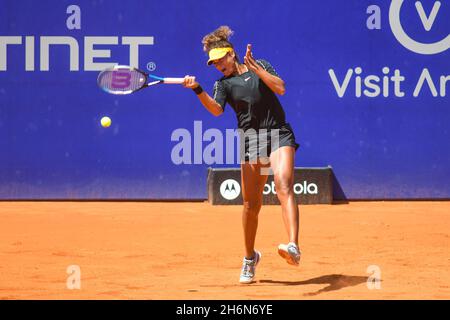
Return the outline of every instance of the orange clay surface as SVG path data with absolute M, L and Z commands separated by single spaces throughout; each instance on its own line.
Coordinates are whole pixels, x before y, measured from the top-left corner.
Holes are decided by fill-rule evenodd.
M 240 285 L 238 281 L 243 253 L 243 237 L 241 225 L 241 206 L 213 206 L 205 203 L 105 202 L 0 202 L 0 299 L 275 299 L 450 299 L 450 202 L 352 202 L 348 204 L 300 206 L 302 259 L 300 267 L 289 266 L 277 253 L 278 243 L 287 241 L 279 206 L 264 206 L 261 211 L 256 245 L 263 255 L 257 270 L 256 283 L 249 285 Z M 68 265 L 79 265 L 81 272 L 81 289 L 67 290 Z M 381 288 L 369 290 L 367 283 L 367 268 L 375 264 L 380 270 Z

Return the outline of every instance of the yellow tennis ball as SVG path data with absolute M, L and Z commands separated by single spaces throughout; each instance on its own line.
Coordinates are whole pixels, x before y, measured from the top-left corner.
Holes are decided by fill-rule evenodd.
M 102 118 L 101 121 L 101 125 L 106 128 L 110 126 L 111 124 L 111 119 L 108 117 L 106 116 Z

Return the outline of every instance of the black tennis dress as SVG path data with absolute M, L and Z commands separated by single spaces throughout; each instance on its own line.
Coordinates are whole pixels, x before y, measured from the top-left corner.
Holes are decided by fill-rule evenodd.
M 295 140 L 294 134 L 290 124 L 286 122 L 284 111 L 276 95 L 253 71 L 250 70 L 240 75 L 232 75 L 228 77 L 223 77 L 214 83 L 213 98 L 224 109 L 227 102 L 236 112 L 240 137 L 241 149 L 241 160 L 245 158 L 245 161 L 256 160 L 257 158 L 270 156 L 271 152 L 283 146 L 292 146 L 297 150 L 299 145 Z M 269 62 L 261 59 L 256 61 L 259 65 L 272 75 L 279 77 L 279 76 Z

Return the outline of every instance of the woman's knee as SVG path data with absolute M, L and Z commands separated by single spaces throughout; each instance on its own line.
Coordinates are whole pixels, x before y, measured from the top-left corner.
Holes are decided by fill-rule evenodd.
M 251 214 L 256 215 L 258 214 L 261 208 L 262 204 L 262 199 L 247 199 L 243 201 L 244 209 L 244 210 L 247 214 Z
M 277 194 L 281 195 L 282 196 L 290 194 L 292 192 L 293 192 L 293 177 L 283 176 L 281 177 L 275 178 L 275 186 Z

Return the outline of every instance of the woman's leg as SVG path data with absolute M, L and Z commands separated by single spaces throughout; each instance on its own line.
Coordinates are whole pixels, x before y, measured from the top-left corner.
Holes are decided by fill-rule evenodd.
M 247 163 L 243 163 L 241 166 L 242 192 L 243 198 L 243 211 L 242 220 L 244 232 L 245 250 L 245 257 L 248 259 L 252 259 L 254 252 L 254 247 L 258 223 L 258 215 L 262 205 L 262 199 L 264 186 L 267 180 L 267 175 L 261 175 L 261 168 L 265 167 L 260 163 L 255 164 Z
M 295 147 L 283 146 L 271 153 L 270 158 L 271 165 L 273 172 L 276 191 L 282 207 L 282 213 L 283 219 L 288 235 L 290 243 L 294 243 L 298 248 L 299 218 L 299 213 L 295 195 L 293 191 L 294 173 L 294 163 Z

